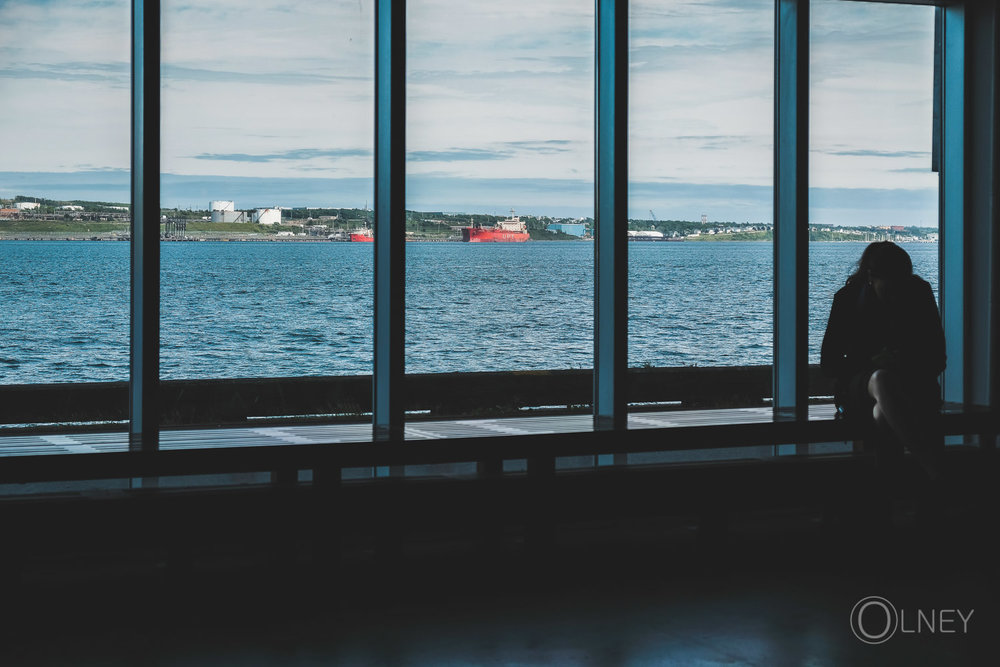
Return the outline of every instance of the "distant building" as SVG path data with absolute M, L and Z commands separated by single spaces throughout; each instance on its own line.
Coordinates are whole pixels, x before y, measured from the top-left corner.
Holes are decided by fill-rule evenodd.
M 254 210 L 252 219 L 254 223 L 264 225 L 281 224 L 281 210 L 277 208 L 262 208 Z
M 18 217 L 19 213 L 19 209 L 15 208 L 0 208 L 0 218 L 13 218 Z
M 905 230 L 905 227 L 900 225 L 893 225 L 889 228 L 893 231 L 901 232 Z
M 78 205 L 63 205 L 58 207 L 59 210 L 70 211 L 83 211 L 85 207 Z
M 15 202 L 14 207 L 18 210 L 28 210 L 35 209 L 40 207 L 40 203 L 36 202 Z
M 586 232 L 586 225 L 583 223 L 551 223 L 545 228 L 549 231 L 558 231 L 572 236 L 581 237 L 585 236 Z

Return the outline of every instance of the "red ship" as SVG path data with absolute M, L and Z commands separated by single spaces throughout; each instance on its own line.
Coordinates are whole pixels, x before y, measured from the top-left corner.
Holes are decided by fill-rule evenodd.
M 349 236 L 351 242 L 373 242 L 374 240 L 372 229 L 366 227 L 360 228 L 351 231 Z
M 507 219 L 500 221 L 493 227 L 485 227 L 477 223 L 470 227 L 461 228 L 463 242 L 525 242 L 529 240 L 529 235 L 525 223 L 521 221 L 519 217 L 514 215 L 515 210 L 511 209 L 511 216 Z

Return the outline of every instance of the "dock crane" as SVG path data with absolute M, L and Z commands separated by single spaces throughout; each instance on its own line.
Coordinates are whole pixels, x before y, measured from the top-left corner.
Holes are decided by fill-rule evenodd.
M 652 209 L 649 210 L 649 211 L 651 218 L 654 222 L 657 222 L 658 221 Z

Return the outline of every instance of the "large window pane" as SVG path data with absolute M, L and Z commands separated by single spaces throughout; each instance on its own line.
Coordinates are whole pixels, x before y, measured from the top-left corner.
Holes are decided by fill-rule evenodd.
M 414 0 L 408 3 L 407 98 L 407 302 L 406 369 L 409 374 L 502 373 L 518 370 L 577 369 L 582 377 L 593 362 L 593 244 L 585 239 L 593 213 L 593 146 L 594 4 L 588 0 L 496 3 Z M 501 379 L 472 377 L 428 386 L 421 398 L 449 414 L 490 416 L 514 402 L 516 390 L 500 389 Z M 569 399 L 557 391 L 542 402 L 565 406 Z
M 647 408 L 666 403 L 683 407 L 760 406 L 769 394 L 767 367 L 772 359 L 772 253 L 773 1 L 759 0 L 737 3 L 718 0 L 694 2 L 632 2 L 630 55 L 629 276 L 629 364 L 632 378 L 643 377 L 642 391 L 630 397 Z M 756 389 L 732 391 L 747 375 L 761 379 Z M 706 367 L 742 367 L 721 372 Z
M 817 363 L 834 292 L 844 285 L 869 241 L 895 240 L 911 255 L 916 273 L 928 281 L 937 294 L 938 274 L 938 175 L 932 171 L 932 142 L 934 51 L 934 7 L 825 0 L 813 2 L 811 30 L 810 93 L 810 308 L 809 363 Z
M 82 4 L 61 0 L 42 3 L 14 0 L 0 4 L 0 88 L 3 92 L 0 119 L 0 385 L 98 382 L 84 394 L 67 386 L 58 396 L 47 393 L 20 415 L 27 421 L 100 421 L 126 418 L 125 391 L 112 392 L 106 382 L 128 380 L 128 311 L 129 251 L 128 239 L 129 213 L 130 6 L 125 0 Z M 99 395 L 98 409 L 80 405 Z
M 314 0 L 294 3 L 190 2 L 163 1 L 162 180 L 163 204 L 161 378 L 168 379 L 346 376 L 372 373 L 372 243 L 350 241 L 351 233 L 369 226 L 372 191 L 373 11 L 372 2 Z M 295 415 L 297 394 L 304 400 L 315 390 L 292 382 L 286 407 Z M 350 399 L 328 411 L 351 410 Z M 364 404 L 368 396 L 357 396 L 353 403 Z

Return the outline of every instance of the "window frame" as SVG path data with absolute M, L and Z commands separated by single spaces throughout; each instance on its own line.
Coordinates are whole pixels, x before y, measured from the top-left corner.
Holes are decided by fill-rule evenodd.
M 948 343 L 949 366 L 944 376 L 944 397 L 949 404 L 994 406 L 997 381 L 995 319 L 997 238 L 994 207 L 996 68 L 993 62 L 976 64 L 975 75 L 990 86 L 971 117 L 967 105 L 967 9 L 986 13 L 991 29 L 997 25 L 997 5 L 913 0 L 902 4 L 936 5 L 943 14 L 941 217 L 941 307 Z M 774 363 L 774 420 L 807 420 L 808 228 L 808 96 L 809 0 L 775 0 Z M 596 0 L 595 199 L 594 422 L 597 429 L 627 429 L 627 228 L 628 0 Z M 403 440 L 405 272 L 404 191 L 405 171 L 405 0 L 375 0 L 375 168 L 376 210 L 373 408 L 373 441 Z M 132 0 L 132 205 L 129 415 L 130 450 L 148 452 L 159 450 L 159 356 L 160 0 Z M 970 191 L 966 145 L 972 137 L 987 137 L 993 149 L 975 157 L 976 187 Z M 996 29 L 976 35 L 978 47 L 996 53 Z M 986 215 L 977 222 L 964 219 L 967 209 Z M 970 372 L 972 359 L 986 359 Z

